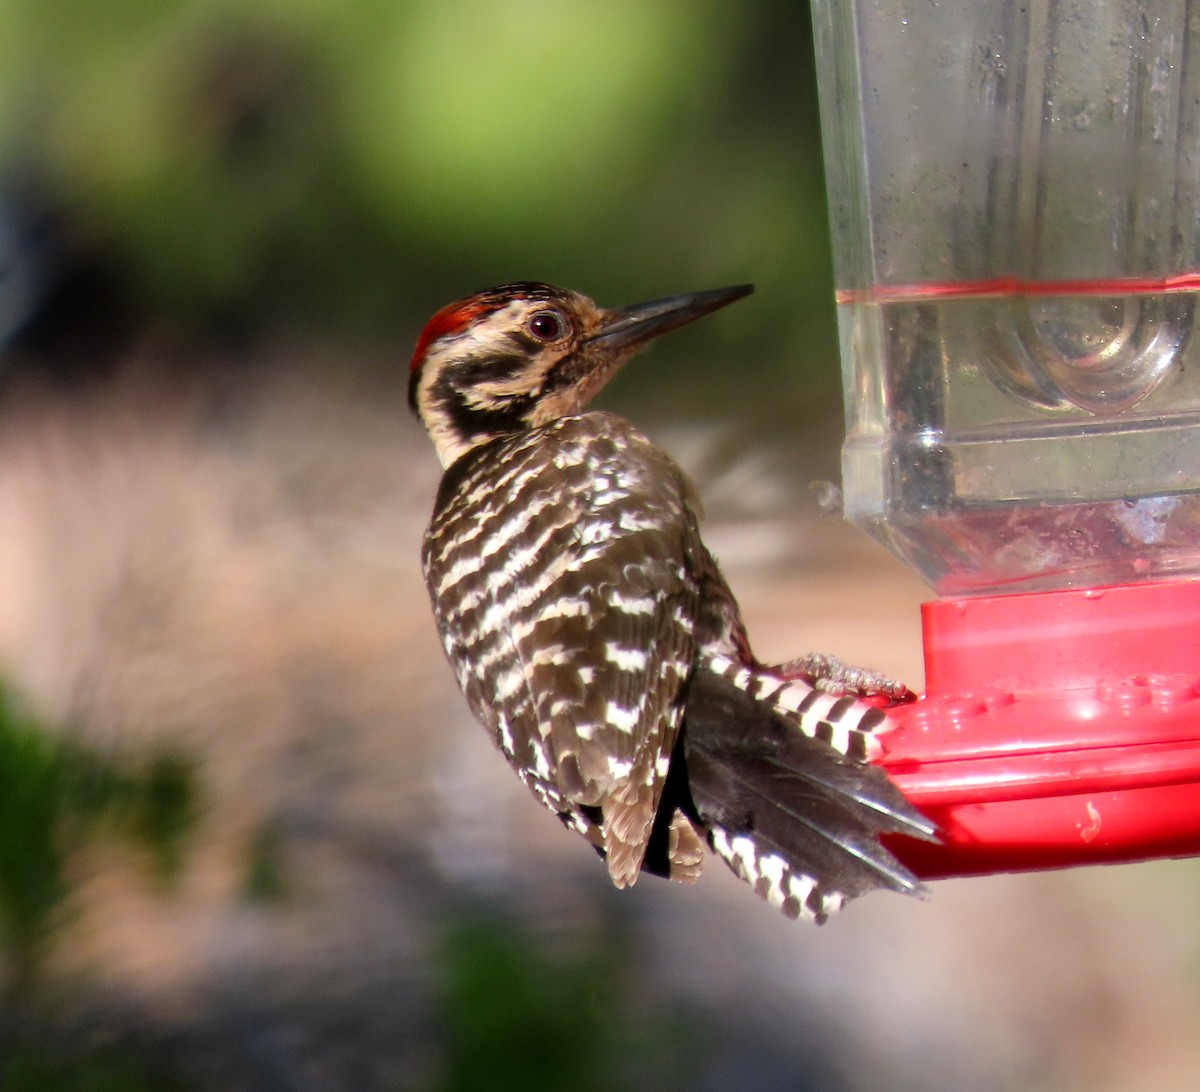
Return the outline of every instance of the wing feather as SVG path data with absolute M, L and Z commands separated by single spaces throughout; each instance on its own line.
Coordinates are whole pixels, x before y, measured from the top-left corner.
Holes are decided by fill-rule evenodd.
M 426 574 L 444 642 L 472 708 L 535 794 L 605 851 L 611 876 L 618 887 L 633 883 L 639 873 L 682 716 L 682 694 L 695 655 L 695 632 L 701 593 L 693 562 L 701 548 L 687 483 L 674 463 L 627 423 L 606 413 L 562 419 L 539 433 L 513 438 L 506 451 L 494 453 L 510 479 L 519 481 L 529 518 L 475 522 L 467 534 L 449 525 L 467 520 L 470 506 L 455 501 L 502 488 L 479 480 L 498 462 L 494 458 L 467 475 L 435 515 L 426 544 Z M 475 581 L 470 618 L 465 618 L 446 574 L 470 567 L 450 549 L 437 545 L 467 538 L 473 551 L 492 551 L 511 567 L 506 581 Z M 522 565 L 516 589 L 511 566 Z

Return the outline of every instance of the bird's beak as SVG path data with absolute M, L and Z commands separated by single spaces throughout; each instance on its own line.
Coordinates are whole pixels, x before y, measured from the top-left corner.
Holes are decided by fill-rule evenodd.
M 586 340 L 590 343 L 599 345 L 607 351 L 623 351 L 635 348 L 656 337 L 676 329 L 750 294 L 753 290 L 753 285 L 741 285 L 728 288 L 685 294 L 608 311 L 600 325 Z

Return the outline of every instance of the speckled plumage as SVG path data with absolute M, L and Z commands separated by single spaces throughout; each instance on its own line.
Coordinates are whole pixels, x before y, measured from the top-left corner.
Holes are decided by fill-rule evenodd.
M 624 887 L 637 877 L 683 711 L 683 693 L 694 655 L 701 596 L 698 559 L 704 552 L 683 480 L 668 459 L 628 423 L 607 413 L 563 418 L 541 429 L 497 439 L 466 456 L 470 464 L 454 471 L 451 490 L 442 490 L 424 545 L 424 569 L 443 642 L 472 710 L 524 781 L 547 807 L 605 851 L 614 882 Z
M 423 548 L 423 568 L 441 639 L 470 708 L 535 797 L 604 855 L 614 884 L 628 887 L 643 870 L 693 881 L 702 869 L 705 842 L 762 896 L 791 916 L 822 918 L 846 899 L 877 886 L 912 892 L 920 887 L 877 841 L 883 831 L 928 836 L 933 829 L 866 760 L 885 717 L 876 705 L 818 688 L 822 680 L 754 660 L 735 601 L 699 534 L 699 505 L 680 468 L 629 422 L 604 412 L 539 413 L 561 361 L 594 388 L 594 370 L 614 366 L 600 357 L 590 371 L 575 359 L 629 318 L 549 286 L 518 286 L 493 290 L 438 313 L 420 342 L 413 375 L 414 400 L 447 465 Z M 526 322 L 551 307 L 574 335 L 556 356 L 538 355 Z

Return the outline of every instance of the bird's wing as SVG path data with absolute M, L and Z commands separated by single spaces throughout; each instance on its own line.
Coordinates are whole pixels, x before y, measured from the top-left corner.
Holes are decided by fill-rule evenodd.
M 640 869 L 681 718 L 684 686 L 693 663 L 700 596 L 697 557 L 702 552 L 689 487 L 673 462 L 627 423 L 605 413 L 555 421 L 552 437 L 531 432 L 506 443 L 502 460 L 463 469 L 440 498 L 425 544 L 425 570 L 443 642 L 468 702 L 523 781 L 543 803 L 605 852 L 612 878 L 620 887 L 633 883 Z M 471 501 L 486 490 L 496 514 L 479 518 Z
M 688 571 L 664 536 L 649 532 L 624 535 L 606 544 L 605 550 L 562 574 L 548 599 L 545 611 L 514 633 L 514 644 L 525 667 L 536 731 L 549 753 L 558 788 L 572 803 L 599 808 L 609 871 L 618 887 L 632 883 L 639 873 L 682 715 L 682 693 L 692 662 L 697 591 Z
M 561 501 L 553 510 L 571 513 L 569 545 L 561 554 L 536 610 L 513 626 L 512 639 L 527 682 L 532 721 L 528 728 L 543 742 L 558 789 L 572 804 L 598 809 L 610 876 L 619 887 L 633 883 L 640 870 L 683 711 L 683 690 L 693 661 L 700 590 L 693 569 L 699 538 L 682 474 L 669 459 L 623 422 L 609 419 L 615 434 L 590 430 L 578 440 L 585 450 L 569 451 L 555 480 Z M 558 438 L 560 449 L 573 443 L 569 434 Z

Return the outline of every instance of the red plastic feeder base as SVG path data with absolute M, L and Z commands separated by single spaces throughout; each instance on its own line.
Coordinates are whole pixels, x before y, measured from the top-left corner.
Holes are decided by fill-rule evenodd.
M 931 602 L 922 605 L 928 692 L 917 702 L 890 711 L 896 728 L 886 736 L 881 763 L 908 798 L 941 826 L 940 846 L 897 837 L 889 845 L 914 871 L 925 878 L 1200 855 L 1200 582 L 1174 582 Z

